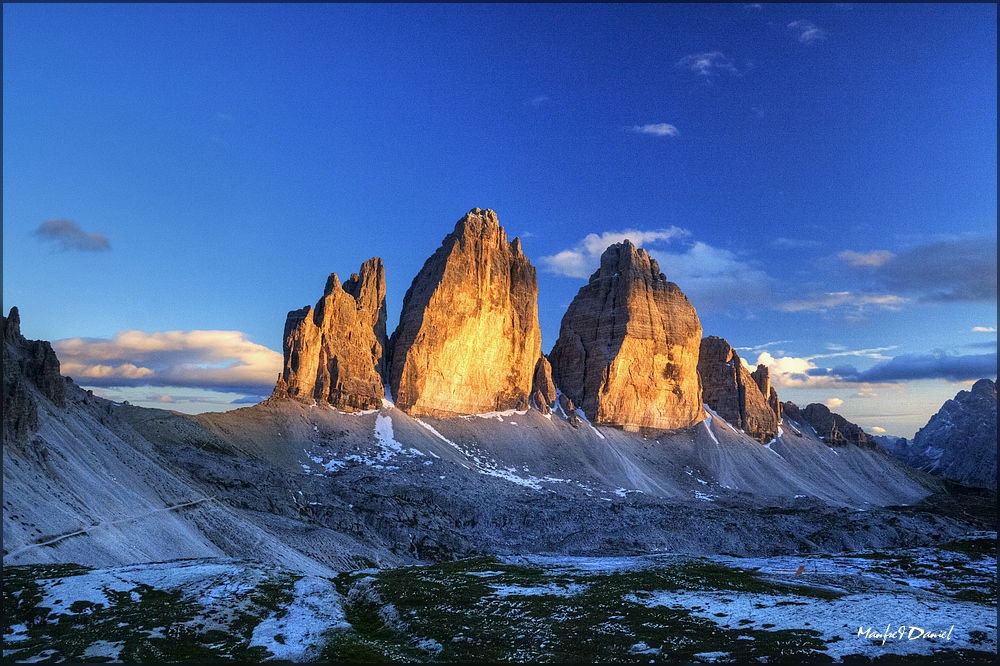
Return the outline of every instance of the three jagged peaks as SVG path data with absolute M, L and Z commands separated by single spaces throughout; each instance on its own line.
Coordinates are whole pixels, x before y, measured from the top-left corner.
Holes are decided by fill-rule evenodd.
M 706 418 L 703 403 L 762 443 L 776 435 L 781 406 L 762 365 L 752 374 L 742 367 L 734 350 L 721 338 L 702 338 L 702 328 L 694 307 L 676 284 L 667 281 L 655 259 L 628 239 L 606 248 L 599 267 L 577 294 L 563 318 L 559 337 L 547 358 L 542 352 L 538 316 L 536 272 L 516 239 L 509 241 L 494 211 L 475 207 L 460 219 L 418 273 L 406 293 L 398 325 L 390 338 L 386 338 L 385 274 L 381 260 L 373 257 L 343 285 L 333 273 L 318 304 L 288 313 L 283 341 L 284 367 L 273 395 L 309 402 L 322 401 L 346 412 L 379 408 L 387 384 L 398 407 L 413 416 L 445 417 L 533 407 L 547 414 L 556 403 L 558 388 L 563 409 L 573 421 L 578 407 L 593 424 L 616 426 L 632 431 L 644 428 L 667 430 L 691 426 Z

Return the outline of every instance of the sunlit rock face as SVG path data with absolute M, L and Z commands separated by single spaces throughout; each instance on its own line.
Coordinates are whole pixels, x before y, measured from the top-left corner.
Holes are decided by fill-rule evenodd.
M 323 296 L 314 309 L 309 306 L 289 313 L 286 320 L 283 343 L 284 367 L 274 392 L 274 396 L 287 397 L 306 402 L 326 402 L 346 412 L 379 408 L 384 396 L 383 384 L 384 352 L 386 345 L 385 277 L 382 260 L 373 258 L 362 264 L 360 271 L 342 284 L 336 274 L 329 275 Z
M 770 385 L 769 372 L 766 366 L 759 366 L 753 374 L 744 367 L 738 354 L 725 339 L 715 336 L 708 336 L 701 341 L 698 369 L 702 382 L 704 402 L 721 417 L 763 444 L 775 437 L 780 420 L 780 405 L 775 391 Z
M 476 208 L 463 217 L 421 269 L 406 293 L 398 327 L 392 336 L 389 381 L 396 406 L 415 416 L 449 416 L 528 408 L 541 352 L 541 338 L 537 310 L 537 283 L 535 269 L 524 255 L 518 238 L 509 242 L 493 211 Z M 548 402 L 544 385 L 540 392 Z
M 640 428 L 673 429 L 692 425 L 705 419 L 697 370 L 702 328 L 695 309 L 677 286 L 666 280 L 657 263 L 648 253 L 626 240 L 608 248 L 601 257 L 601 265 L 574 299 L 562 320 L 559 338 L 549 356 L 555 384 L 593 423 L 620 426 L 631 430 Z

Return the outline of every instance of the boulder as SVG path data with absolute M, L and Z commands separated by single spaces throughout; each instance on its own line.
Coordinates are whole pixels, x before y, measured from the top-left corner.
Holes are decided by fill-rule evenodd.
M 288 313 L 285 325 L 283 344 L 284 366 L 274 391 L 274 396 L 290 398 L 304 402 L 323 402 L 345 411 L 376 409 L 381 406 L 384 395 L 384 351 L 387 345 L 385 327 L 386 318 L 384 266 L 379 258 L 373 258 L 362 264 L 360 271 L 342 284 L 336 273 L 329 275 L 322 297 L 314 309 L 308 306 Z
M 475 208 L 463 217 L 421 269 L 405 295 L 399 323 L 390 340 L 391 356 L 389 380 L 396 406 L 411 415 L 443 417 L 527 408 L 534 387 L 549 404 L 548 387 L 534 382 L 541 357 L 541 334 L 538 322 L 536 270 L 523 253 L 519 239 L 508 241 L 494 211 Z
M 608 248 L 602 255 L 600 267 L 579 291 L 562 320 L 559 337 L 549 356 L 554 383 L 595 424 L 619 426 L 631 430 L 639 428 L 674 429 L 696 424 L 705 418 L 697 370 L 699 347 L 702 329 L 695 309 L 677 286 L 666 280 L 657 263 L 646 251 L 626 240 Z
M 733 426 L 743 430 L 749 436 L 762 443 L 767 443 L 776 436 L 779 423 L 780 404 L 773 406 L 771 402 L 777 403 L 777 394 L 770 385 L 768 369 L 761 364 L 753 374 L 744 366 L 737 352 L 725 339 L 715 336 L 708 336 L 701 341 L 698 371 L 701 377 L 705 404 Z

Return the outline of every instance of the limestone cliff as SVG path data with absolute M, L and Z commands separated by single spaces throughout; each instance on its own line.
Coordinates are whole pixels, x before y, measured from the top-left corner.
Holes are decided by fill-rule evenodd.
M 912 441 L 892 452 L 899 458 L 930 473 L 950 478 L 968 485 L 996 488 L 997 444 L 997 404 L 996 383 L 989 379 L 980 379 L 968 390 L 959 391 L 953 399 L 946 401 L 939 411 L 916 434 Z
M 632 431 L 641 427 L 672 429 L 693 425 L 704 419 L 699 382 L 696 370 L 702 329 L 694 308 L 676 284 L 666 281 L 657 264 L 647 253 L 626 240 L 608 248 L 602 256 L 600 268 L 579 291 L 563 318 L 559 338 L 549 356 L 555 385 L 594 423 L 621 426 Z
M 701 341 L 698 369 L 702 381 L 704 402 L 721 417 L 761 443 L 766 443 L 775 437 L 780 420 L 780 405 L 775 391 L 770 385 L 769 372 L 766 366 L 760 365 L 752 374 L 744 367 L 738 354 L 725 339 L 715 336 L 708 336 Z
M 29 341 L 20 333 L 20 322 L 18 308 L 12 307 L 8 317 L 3 318 L 3 337 L 4 341 L 3 358 L 3 436 L 5 441 L 12 439 L 22 439 L 29 433 L 38 430 L 37 403 L 28 387 L 32 385 L 46 398 L 59 407 L 65 407 L 66 379 L 61 376 L 59 362 L 49 342 L 38 340 Z
M 864 431 L 860 426 L 848 421 L 840 415 L 832 412 L 824 405 L 817 403 L 812 403 L 801 409 L 791 402 L 786 402 L 781 404 L 785 415 L 788 419 L 801 425 L 808 425 L 812 427 L 821 440 L 829 446 L 838 446 L 855 445 L 863 448 L 877 449 L 878 445 L 874 438 Z
M 287 397 L 306 402 L 326 402 L 345 411 L 373 409 L 380 407 L 384 394 L 384 351 L 387 345 L 385 326 L 386 318 L 384 266 L 379 258 L 373 258 L 363 263 L 360 271 L 342 284 L 335 273 L 329 276 L 323 295 L 314 309 L 309 306 L 289 313 L 286 320 L 283 342 L 284 368 L 273 393 L 278 397 Z
M 533 386 L 541 354 L 541 337 L 537 312 L 537 285 L 535 269 L 523 253 L 518 239 L 509 242 L 493 211 L 476 208 L 463 217 L 421 269 L 405 295 L 399 324 L 392 336 L 389 381 L 396 406 L 412 415 L 449 416 L 527 408 L 534 387 L 548 400 L 545 387 Z M 544 365 L 541 380 L 544 385 Z

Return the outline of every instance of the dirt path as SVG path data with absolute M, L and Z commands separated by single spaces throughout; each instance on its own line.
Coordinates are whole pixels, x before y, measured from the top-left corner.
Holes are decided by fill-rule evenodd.
M 66 534 L 44 541 L 28 545 L 7 554 L 3 557 L 4 563 L 7 563 L 8 558 L 12 559 L 24 552 L 31 549 L 52 544 L 65 539 L 92 531 L 99 528 L 132 521 L 140 519 L 156 513 L 168 511 L 198 504 L 204 502 L 214 500 L 214 496 L 210 497 L 206 497 L 192 501 L 152 510 L 141 514 L 109 522 L 98 523 L 87 528 Z

